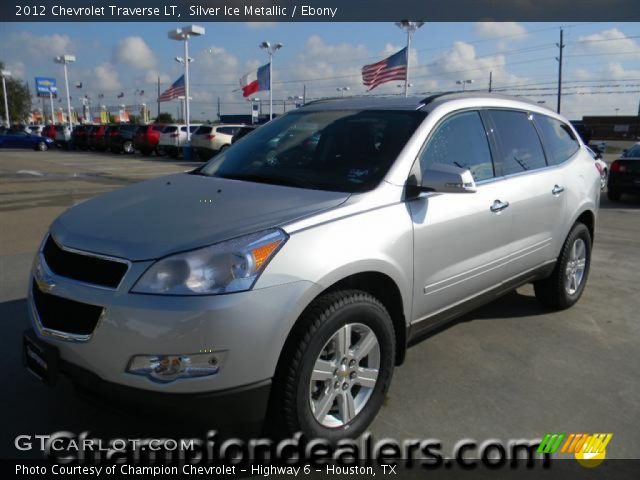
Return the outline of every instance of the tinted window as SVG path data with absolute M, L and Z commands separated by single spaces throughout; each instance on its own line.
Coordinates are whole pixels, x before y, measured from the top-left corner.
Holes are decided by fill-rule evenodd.
M 238 128 L 239 127 L 221 127 L 217 129 L 217 132 L 228 135 L 233 135 L 237 132 Z
M 169 133 L 174 132 L 178 129 L 177 128 L 176 126 L 168 126 L 163 129 L 165 130 L 162 130 L 162 133 Z
M 207 134 L 211 133 L 212 129 L 212 127 L 210 126 L 202 126 L 198 128 L 195 133 L 198 134 Z
M 497 137 L 500 144 L 503 157 L 501 160 L 502 174 L 507 175 L 538 169 L 546 166 L 545 157 L 541 142 L 529 115 L 523 112 L 500 110 L 493 110 L 490 114 L 495 124 Z
M 543 115 L 535 115 L 535 121 L 542 134 L 547 152 L 548 162 L 551 166 L 562 163 L 570 158 L 579 148 L 579 144 L 569 126 L 553 118 Z
M 436 132 L 430 137 L 426 146 L 420 156 L 420 165 L 423 172 L 428 169 L 434 164 L 444 164 L 461 168 L 469 169 L 476 181 L 485 180 L 494 177 L 494 170 L 485 129 L 479 113 L 474 111 L 457 114 L 444 120 L 437 128 Z
M 215 157 L 200 170 L 198 174 L 263 183 L 280 184 L 303 188 L 350 192 L 367 191 L 378 185 L 411 135 L 426 115 L 419 111 L 334 110 L 330 111 L 298 111 L 288 113 L 268 123 L 237 144 Z

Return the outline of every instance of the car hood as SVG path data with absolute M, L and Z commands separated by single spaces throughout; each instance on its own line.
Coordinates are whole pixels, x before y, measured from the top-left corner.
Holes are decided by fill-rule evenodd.
M 201 176 L 182 173 L 146 181 L 90 199 L 71 208 L 58 217 L 51 226 L 51 234 L 60 245 L 77 249 L 136 261 L 160 258 L 169 254 L 205 246 L 231 238 L 284 224 L 296 219 L 338 206 L 349 197 L 349 193 L 321 191 Z

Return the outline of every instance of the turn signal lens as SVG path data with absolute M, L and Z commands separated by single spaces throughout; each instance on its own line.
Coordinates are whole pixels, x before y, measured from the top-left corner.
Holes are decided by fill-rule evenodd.
M 259 269 L 263 264 L 271 255 L 281 242 L 283 240 L 279 239 L 275 241 L 252 250 L 251 252 L 255 262 L 256 268 Z

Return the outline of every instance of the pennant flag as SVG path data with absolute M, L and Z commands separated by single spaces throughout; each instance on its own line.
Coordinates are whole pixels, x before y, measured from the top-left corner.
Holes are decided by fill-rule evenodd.
M 260 67 L 256 70 L 248 73 L 240 78 L 240 85 L 242 89 L 244 98 L 259 91 L 269 90 L 270 82 L 270 64 L 267 64 Z
M 405 47 L 389 57 L 374 64 L 366 65 L 362 68 L 362 72 L 363 84 L 372 90 L 381 84 L 392 81 L 405 80 L 407 73 L 407 48 Z
M 159 102 L 169 101 L 175 99 L 180 96 L 185 96 L 185 88 L 184 75 L 182 75 L 166 90 L 162 93 L 158 99 Z

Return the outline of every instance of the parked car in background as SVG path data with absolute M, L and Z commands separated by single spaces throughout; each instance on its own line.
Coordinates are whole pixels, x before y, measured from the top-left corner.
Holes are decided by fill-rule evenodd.
M 71 128 L 67 125 L 55 125 L 55 132 L 56 132 L 54 141 L 55 141 L 56 146 L 64 148 L 68 148 L 70 146 L 71 138 Z
M 600 174 L 600 179 L 601 189 L 603 190 L 607 187 L 608 173 L 608 166 L 606 162 L 602 158 L 602 154 L 598 153 L 590 146 L 586 146 L 586 148 L 589 153 L 593 158 L 595 162 L 596 167 Z
M 22 128 L 10 128 L 0 135 L 0 147 L 7 148 L 30 148 L 35 150 L 44 151 L 48 150 L 54 143 L 50 138 L 32 134 L 27 132 Z
M 138 125 L 130 124 L 119 124 L 110 127 L 108 139 L 108 148 L 114 153 L 128 153 L 126 154 L 134 153 L 134 135 Z
M 549 309 L 564 310 L 578 303 L 587 283 L 600 194 L 599 176 L 589 155 L 565 118 L 535 103 L 484 93 L 462 93 L 417 97 L 360 97 L 316 101 L 278 117 L 196 170 L 140 182 L 82 202 L 58 216 L 48 230 L 35 257 L 29 281 L 27 305 L 30 325 L 22 340 L 26 367 L 52 386 L 59 371 L 106 401 L 135 399 L 144 406 L 171 398 L 169 415 L 200 408 L 227 421 L 268 421 L 284 437 L 301 431 L 306 439 L 354 440 L 368 428 L 385 401 L 395 367 L 403 363 L 407 349 L 453 319 L 527 283 L 533 283 L 536 298 Z M 553 322 L 527 325 L 529 347 L 534 351 L 540 338 L 554 335 Z M 490 347 L 508 360 L 512 345 L 502 345 L 497 337 Z M 418 382 L 429 378 L 428 365 L 414 370 Z M 462 367 L 456 364 L 443 376 L 458 376 Z M 215 195 L 212 205 L 197 207 Z
M 88 134 L 92 126 L 90 125 L 76 125 L 73 130 L 71 134 L 71 139 L 75 147 L 82 150 L 88 150 Z
M 29 128 L 29 132 L 34 135 L 42 136 L 43 135 L 43 131 L 45 127 L 44 125 L 31 125 L 27 128 Z
M 202 125 L 192 134 L 191 144 L 201 159 L 207 160 L 213 155 L 223 150 L 231 145 L 234 136 L 243 125 Z
M 51 124 L 49 124 L 45 126 L 44 125 L 41 135 L 45 137 L 52 139 L 50 140 L 55 140 L 56 134 L 56 130 L 55 125 Z
M 158 147 L 161 132 L 167 126 L 163 124 L 149 124 L 147 125 L 139 125 L 134 136 L 134 148 L 142 153 L 142 154 L 147 156 L 153 153 L 159 154 Z
M 232 144 L 236 142 L 250 133 L 257 129 L 260 125 L 243 125 L 237 130 L 232 139 Z
M 640 143 L 637 143 L 624 152 L 622 156 L 613 162 L 610 167 L 607 188 L 607 194 L 609 199 L 613 201 L 619 201 L 622 194 L 640 194 Z
M 186 125 L 182 124 L 173 124 L 165 126 L 160 135 L 158 147 L 166 154 L 174 158 L 179 157 L 182 147 L 185 145 L 187 137 L 187 133 Z M 191 135 L 200 127 L 200 124 L 191 124 L 190 127 Z
M 102 124 L 97 126 L 89 132 L 88 139 L 88 145 L 90 149 L 97 151 L 104 151 L 106 148 L 105 137 L 105 133 L 109 125 Z

